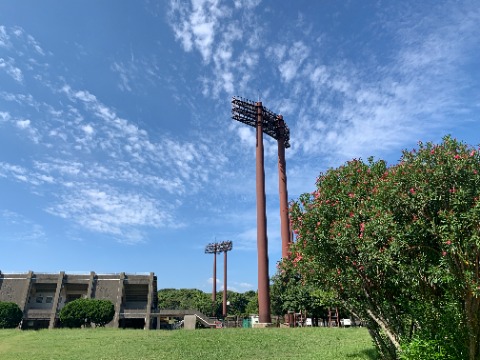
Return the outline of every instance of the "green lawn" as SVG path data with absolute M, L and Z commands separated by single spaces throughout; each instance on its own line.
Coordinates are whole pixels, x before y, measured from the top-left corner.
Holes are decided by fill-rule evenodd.
M 31 360 L 52 359 L 167 359 L 171 360 L 180 359 L 293 359 L 350 360 L 361 359 L 370 360 L 375 359 L 375 351 L 367 331 L 361 328 L 340 329 L 336 328 L 301 328 L 289 329 L 272 328 L 268 329 L 220 329 L 156 331 L 109 329 L 63 329 L 32 331 L 8 330 L 0 330 L 0 360 L 16 360 L 27 359 Z

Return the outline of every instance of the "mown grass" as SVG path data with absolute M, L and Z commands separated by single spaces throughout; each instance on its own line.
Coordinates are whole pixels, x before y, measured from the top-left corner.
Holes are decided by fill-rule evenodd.
M 33 359 L 37 360 L 50 359 L 166 359 L 283 359 L 361 360 L 376 360 L 376 353 L 367 331 L 360 328 L 343 329 L 335 328 L 303 328 L 287 329 L 271 328 L 269 329 L 235 329 L 156 331 L 109 329 L 63 329 L 32 331 L 8 330 L 0 330 L 0 360 L 11 360 Z

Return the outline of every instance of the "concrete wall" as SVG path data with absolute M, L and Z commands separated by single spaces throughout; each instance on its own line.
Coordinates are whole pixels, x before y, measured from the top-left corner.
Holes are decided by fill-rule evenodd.
M 10 301 L 18 304 L 24 313 L 24 325 L 33 327 L 44 326 L 51 328 L 59 326 L 58 314 L 65 304 L 79 297 L 109 300 L 115 305 L 115 313 L 114 320 L 107 326 L 119 327 L 120 323 L 133 323 L 137 324 L 143 321 L 146 329 L 153 327 L 151 314 L 157 310 L 157 278 L 152 272 L 148 275 L 131 275 L 123 273 L 111 274 L 96 274 L 92 272 L 88 274 L 67 274 L 63 272 L 56 274 L 35 273 L 31 272 L 23 274 L 5 274 L 0 271 L 0 301 Z M 130 319 L 126 322 L 122 319 Z M 135 309 L 134 313 L 130 309 Z

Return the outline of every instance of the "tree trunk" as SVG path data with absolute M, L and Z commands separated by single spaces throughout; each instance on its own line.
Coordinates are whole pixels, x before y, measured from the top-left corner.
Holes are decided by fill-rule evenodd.
M 468 331 L 468 338 L 469 360 L 478 360 L 480 357 L 480 326 L 479 317 L 480 303 L 480 299 L 476 297 L 470 292 L 466 295 L 465 308 L 465 312 Z
M 385 334 L 389 339 L 397 351 L 400 350 L 400 344 L 397 339 L 393 331 L 391 331 L 389 327 L 384 320 L 374 314 L 370 309 L 367 309 L 366 311 L 371 319 L 385 332 Z
M 368 326 L 368 330 L 371 337 L 374 342 L 380 357 L 380 359 L 385 360 L 397 360 L 396 352 L 394 348 L 390 342 L 386 342 L 379 332 L 380 328 L 374 324 L 374 326 Z

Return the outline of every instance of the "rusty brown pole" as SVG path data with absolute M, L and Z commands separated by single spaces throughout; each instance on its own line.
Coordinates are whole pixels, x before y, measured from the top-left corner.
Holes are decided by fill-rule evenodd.
M 223 312 L 223 318 L 226 319 L 227 313 L 227 251 L 224 251 L 224 281 L 223 300 L 223 309 L 222 314 Z
M 215 317 L 216 315 L 216 267 L 217 249 L 217 245 L 215 242 L 214 249 L 214 256 L 213 275 L 213 282 L 212 301 L 212 316 Z
M 263 108 L 261 102 L 256 102 L 257 111 L 256 132 L 256 186 L 257 208 L 257 241 L 258 263 L 258 289 L 259 323 L 271 323 L 270 307 L 269 284 L 268 259 L 268 244 L 267 233 L 266 204 L 265 185 L 264 162 L 263 133 Z
M 277 141 L 278 145 L 278 163 L 279 185 L 280 211 L 281 228 L 282 250 L 282 258 L 287 259 L 291 240 L 290 237 L 290 228 L 288 203 L 287 180 L 285 154 L 285 123 L 282 115 L 278 115 L 277 119 L 278 123 L 278 137 Z

